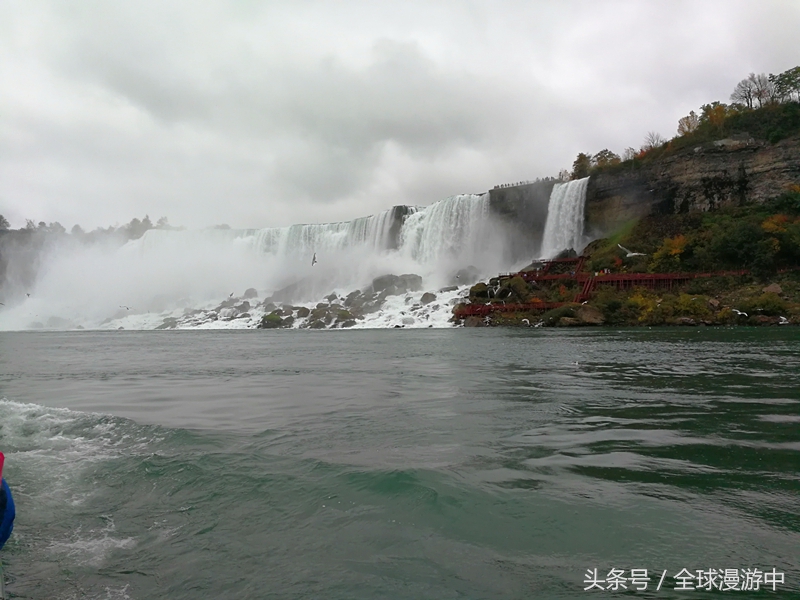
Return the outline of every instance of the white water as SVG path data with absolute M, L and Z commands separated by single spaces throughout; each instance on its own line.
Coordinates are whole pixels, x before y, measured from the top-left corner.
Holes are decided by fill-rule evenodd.
M 585 203 L 587 186 L 589 177 L 555 185 L 551 193 L 541 253 L 541 258 L 552 258 L 562 251 L 568 249 L 573 249 L 578 253 L 584 248 L 587 242 L 584 236 Z
M 38 277 L 32 289 L 0 309 L 0 329 L 57 328 L 154 328 L 167 316 L 180 317 L 182 327 L 253 327 L 263 313 L 255 304 L 287 285 L 299 285 L 292 304 L 312 306 L 333 291 L 344 297 L 350 291 L 367 287 L 375 277 L 386 274 L 414 273 L 422 276 L 424 289 L 435 291 L 447 285 L 463 283 L 453 278 L 458 270 L 473 265 L 485 277 L 511 267 L 503 262 L 505 233 L 489 214 L 488 195 L 457 195 L 423 208 L 410 208 L 399 231 L 392 240 L 392 210 L 346 222 L 250 230 L 212 229 L 196 231 L 149 230 L 143 237 L 118 247 L 82 244 L 69 236 L 42 256 Z M 446 326 L 457 292 L 446 292 L 438 302 L 418 307 L 422 291 L 388 299 L 381 312 L 366 316 L 357 326 Z M 188 310 L 210 310 L 231 295 L 241 296 L 248 287 L 258 290 L 258 299 L 251 299 L 250 318 L 234 320 L 187 318 Z M 310 264 L 315 253 L 318 263 Z
M 255 248 L 265 254 L 274 254 L 282 257 L 311 256 L 315 253 L 331 253 L 353 247 L 360 247 L 365 250 L 375 252 L 386 250 L 389 244 L 389 232 L 392 222 L 392 210 L 387 210 L 378 214 L 345 222 L 318 224 L 303 224 L 280 228 L 268 228 L 254 231 Z

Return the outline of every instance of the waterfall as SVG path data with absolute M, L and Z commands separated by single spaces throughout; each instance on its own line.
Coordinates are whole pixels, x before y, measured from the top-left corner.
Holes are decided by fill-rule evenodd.
M 573 249 L 577 252 L 581 251 L 585 244 L 583 232 L 586 191 L 589 177 L 554 185 L 549 202 L 548 211 L 541 251 L 542 258 L 552 258 L 565 249 Z
M 420 265 L 434 264 L 440 259 L 464 257 L 468 261 L 472 255 L 488 250 L 487 243 L 497 241 L 492 234 L 489 212 L 489 194 L 477 194 L 455 195 L 425 207 L 402 206 L 383 211 L 378 214 L 343 222 L 315 224 L 299 224 L 286 227 L 242 230 L 228 229 L 209 229 L 198 231 L 173 231 L 149 230 L 136 245 L 146 251 L 162 252 L 181 243 L 196 243 L 205 240 L 209 243 L 225 245 L 249 246 L 256 254 L 273 256 L 281 259 L 305 257 L 317 253 L 321 256 L 353 249 L 364 252 L 363 256 L 380 254 L 396 250 L 398 255 Z
M 50 326 L 49 321 L 92 327 L 137 315 L 143 320 L 122 324 L 125 328 L 144 326 L 145 316 L 174 311 L 178 316 L 202 309 L 253 287 L 261 297 L 292 287 L 292 301 L 313 301 L 334 291 L 342 294 L 369 286 L 375 277 L 390 274 L 412 274 L 420 276 L 429 291 L 452 285 L 458 272 L 468 267 L 480 273 L 496 273 L 510 266 L 506 255 L 507 231 L 491 214 L 488 193 L 456 195 L 424 207 L 399 206 L 368 216 L 336 223 L 306 224 L 258 229 L 209 228 L 200 231 L 151 229 L 141 237 L 118 245 L 115 238 L 88 244 L 68 236 L 42 253 L 35 283 L 25 289 L 36 293 L 25 297 L 12 308 L 0 311 L 0 329 Z
M 481 252 L 489 241 L 489 193 L 479 195 L 471 194 L 455 195 L 424 208 L 420 208 L 406 218 L 400 233 L 400 251 L 418 263 L 428 264 L 447 257 L 462 257 L 470 261 L 470 256 Z
M 256 249 L 265 254 L 275 254 L 281 256 L 305 255 L 315 252 L 332 252 L 362 245 L 368 251 L 378 252 L 388 249 L 393 210 L 390 209 L 377 214 L 344 222 L 317 224 L 300 224 L 287 227 L 262 229 L 255 232 Z

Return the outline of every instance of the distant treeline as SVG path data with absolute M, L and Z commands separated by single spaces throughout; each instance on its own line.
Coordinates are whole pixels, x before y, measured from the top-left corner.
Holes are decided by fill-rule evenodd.
M 69 232 L 58 222 L 46 223 L 42 221 L 37 224 L 32 220 L 27 220 L 25 227 L 18 229 L 10 229 L 10 224 L 4 216 L 0 214 L 0 302 L 4 302 L 16 296 L 20 296 L 34 285 L 43 258 L 49 251 L 60 252 L 77 245 L 108 244 L 118 246 L 135 239 L 141 238 L 150 229 L 170 230 L 183 229 L 170 226 L 167 217 L 159 218 L 154 225 L 147 215 L 142 219 L 135 218 L 125 225 L 105 228 L 100 228 L 87 232 L 79 225 L 75 225 Z
M 669 141 L 656 132 L 649 131 L 642 146 L 638 150 L 628 147 L 621 156 L 605 148 L 596 154 L 579 153 L 570 171 L 561 171 L 560 179 L 577 179 L 601 172 L 635 166 L 674 151 L 734 135 L 746 135 L 755 139 L 774 143 L 800 132 L 800 65 L 777 75 L 751 74 L 737 84 L 730 98 L 731 105 L 716 101 L 701 106 L 699 114 L 693 111 L 678 121 L 677 135 Z
M 30 234 L 42 234 L 71 235 L 84 241 L 93 242 L 112 237 L 125 241 L 140 238 L 149 230 L 153 229 L 170 230 L 183 229 L 178 227 L 174 227 L 169 224 L 167 217 L 160 217 L 154 225 L 147 214 L 143 219 L 134 218 L 127 224 L 120 226 L 112 226 L 105 228 L 100 228 L 87 232 L 78 224 L 74 225 L 68 234 L 65 228 L 58 222 L 47 223 L 43 221 L 37 223 L 30 219 L 26 220 L 26 226 L 17 230 L 11 230 L 9 222 L 4 216 L 0 214 L 0 231 L 14 231 Z

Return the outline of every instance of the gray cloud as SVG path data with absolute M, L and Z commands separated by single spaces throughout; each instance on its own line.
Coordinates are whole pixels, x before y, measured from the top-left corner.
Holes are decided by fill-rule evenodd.
M 400 203 L 426 204 L 451 193 L 481 191 L 501 182 L 551 175 L 570 165 L 577 152 L 639 145 L 649 129 L 672 136 L 677 119 L 706 101 L 726 100 L 735 83 L 752 71 L 777 72 L 795 66 L 800 7 L 795 3 L 691 2 L 436 3 L 324 3 L 310 2 L 217 4 L 180 2 L 69 4 L 27 1 L 0 5 L 0 75 L 6 83 L 0 94 L 0 210 L 18 226 L 24 218 L 98 226 L 148 214 L 196 227 L 222 222 L 245 227 L 352 218 Z

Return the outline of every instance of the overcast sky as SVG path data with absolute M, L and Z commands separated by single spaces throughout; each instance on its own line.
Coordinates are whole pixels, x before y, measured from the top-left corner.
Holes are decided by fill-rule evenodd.
M 27 218 L 90 228 L 126 222 L 135 216 L 169 217 L 171 223 L 197 228 L 225 222 L 235 227 L 259 227 L 350 219 L 401 204 L 426 205 L 454 193 L 482 192 L 499 183 L 550 176 L 571 165 L 577 153 L 640 146 L 649 130 L 672 138 L 679 118 L 710 100 L 728 101 L 735 84 L 751 72 L 777 73 L 800 64 L 800 1 L 663 1 L 385 2 L 127 1 L 0 1 L 0 211 L 18 228 Z

